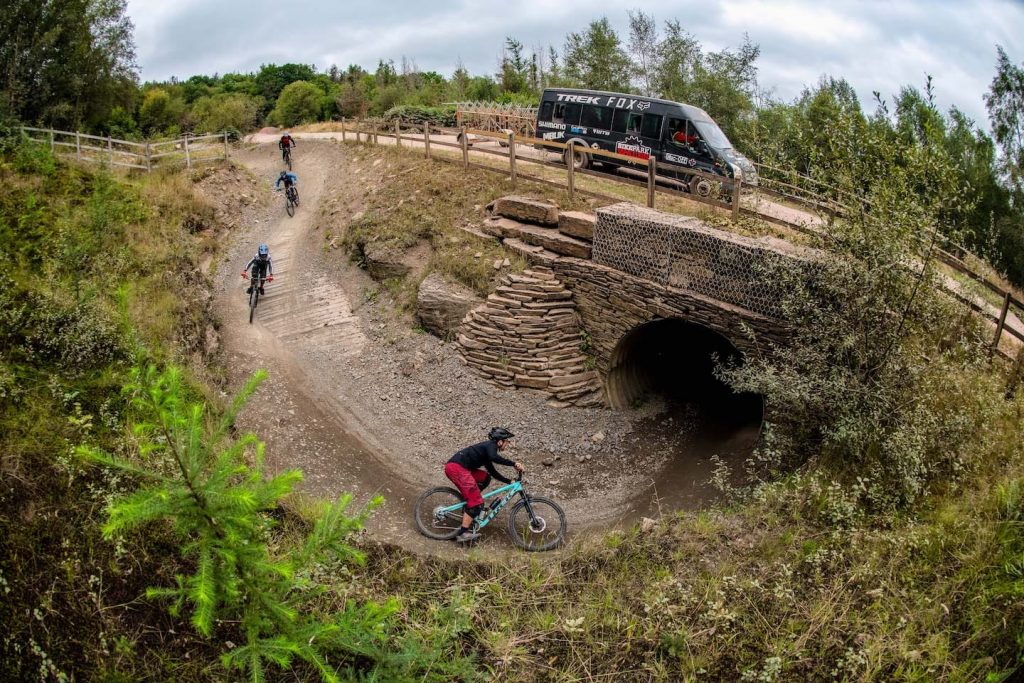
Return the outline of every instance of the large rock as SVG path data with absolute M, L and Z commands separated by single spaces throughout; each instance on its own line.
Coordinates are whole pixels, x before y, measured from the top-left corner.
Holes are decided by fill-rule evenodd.
M 411 271 L 411 266 L 403 262 L 403 252 L 377 244 L 368 244 L 362 249 L 367 271 L 374 279 L 380 281 L 391 278 L 403 277 Z
M 596 216 L 590 213 L 571 211 L 573 212 L 560 212 L 558 220 L 558 230 L 564 234 L 591 242 L 593 241 L 594 228 L 596 220 Z
M 470 310 L 482 303 L 482 299 L 470 290 L 458 284 L 449 282 L 436 274 L 431 274 L 420 283 L 417 300 L 417 316 L 424 328 L 442 338 L 449 338 L 455 335 L 462 320 Z
M 493 213 L 497 215 L 525 222 L 554 227 L 558 225 L 559 215 L 558 207 L 550 203 L 525 197 L 512 195 L 496 199 L 491 206 Z

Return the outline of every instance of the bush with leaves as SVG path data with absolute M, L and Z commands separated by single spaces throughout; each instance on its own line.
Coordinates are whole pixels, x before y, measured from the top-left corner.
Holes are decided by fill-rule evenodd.
M 955 167 L 941 151 L 925 143 L 901 148 L 887 147 L 885 129 L 851 126 L 833 128 L 835 150 L 869 147 L 877 152 L 862 162 L 829 164 L 835 186 L 863 199 L 864 211 L 831 223 L 820 240 L 829 254 L 809 277 L 805 269 L 764 275 L 785 282 L 781 289 L 789 294 L 782 304 L 793 330 L 792 338 L 742 366 L 724 372 L 736 388 L 762 394 L 774 411 L 773 450 L 791 455 L 797 462 L 813 459 L 839 480 L 857 485 L 869 507 L 882 512 L 911 504 L 931 486 L 954 478 L 971 464 L 971 451 L 982 450 L 987 428 L 1004 409 L 1001 383 L 985 370 L 987 338 L 970 311 L 943 292 L 948 283 L 936 264 L 939 218 L 968 204 Z M 866 195 L 860 177 L 872 166 L 874 182 Z
M 173 600 L 172 614 L 188 608 L 194 628 L 209 638 L 226 623 L 237 623 L 243 643 L 223 654 L 224 665 L 246 670 L 251 681 L 264 681 L 268 664 L 287 669 L 297 659 L 327 682 L 340 680 L 341 666 L 368 668 L 391 680 L 417 672 L 427 680 L 443 680 L 445 676 L 467 674 L 469 665 L 458 660 L 431 670 L 429 663 L 439 657 L 435 651 L 399 647 L 392 642 L 397 601 L 357 603 L 343 598 L 333 612 L 323 616 L 321 603 L 332 599 L 317 579 L 319 574 L 340 571 L 346 563 L 361 563 L 364 556 L 347 541 L 362 526 L 368 512 L 382 501 L 378 498 L 355 517 L 345 513 L 352 499 L 348 493 L 323 507 L 312 529 L 299 544 L 291 544 L 274 537 L 274 513 L 303 475 L 292 469 L 268 478 L 263 469 L 263 446 L 251 432 L 235 439 L 230 436 L 237 414 L 267 374 L 257 371 L 221 417 L 212 420 L 202 403 L 189 402 L 181 371 L 174 367 L 161 371 L 147 365 L 136 369 L 126 390 L 139 420 L 132 427 L 138 450 L 136 457 L 116 456 L 91 447 L 81 447 L 78 453 L 89 460 L 125 472 L 142 482 L 137 492 L 112 502 L 103 532 L 109 539 L 128 530 L 160 522 L 171 522 L 193 572 L 177 576 L 177 586 L 149 588 L 147 597 Z

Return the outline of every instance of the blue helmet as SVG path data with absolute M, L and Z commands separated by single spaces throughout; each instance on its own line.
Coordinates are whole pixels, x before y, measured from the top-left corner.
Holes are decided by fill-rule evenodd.
M 269 254 L 269 248 L 267 244 L 260 244 L 258 248 L 258 256 L 265 259 Z

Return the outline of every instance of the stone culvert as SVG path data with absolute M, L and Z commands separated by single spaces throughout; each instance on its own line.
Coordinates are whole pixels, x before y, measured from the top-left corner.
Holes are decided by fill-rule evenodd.
M 580 350 L 583 340 L 572 295 L 548 268 L 537 267 L 518 274 L 506 275 L 497 289 L 483 305 L 470 312 L 462 322 L 458 339 L 459 350 L 467 365 L 495 384 L 539 393 L 551 399 L 551 405 L 562 407 L 572 405 L 585 407 L 603 405 L 601 381 L 592 361 Z

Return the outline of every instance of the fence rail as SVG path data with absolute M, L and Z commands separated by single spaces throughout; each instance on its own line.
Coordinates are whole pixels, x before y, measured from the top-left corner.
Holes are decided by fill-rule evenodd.
M 22 133 L 29 140 L 36 143 L 48 145 L 54 153 L 74 157 L 80 161 L 105 164 L 112 166 L 150 171 L 157 167 L 182 164 L 189 168 L 196 164 L 227 159 L 230 153 L 227 132 L 194 136 L 188 135 L 176 139 L 139 142 L 86 134 L 80 132 L 22 126 Z M 97 140 L 101 145 L 89 144 Z

